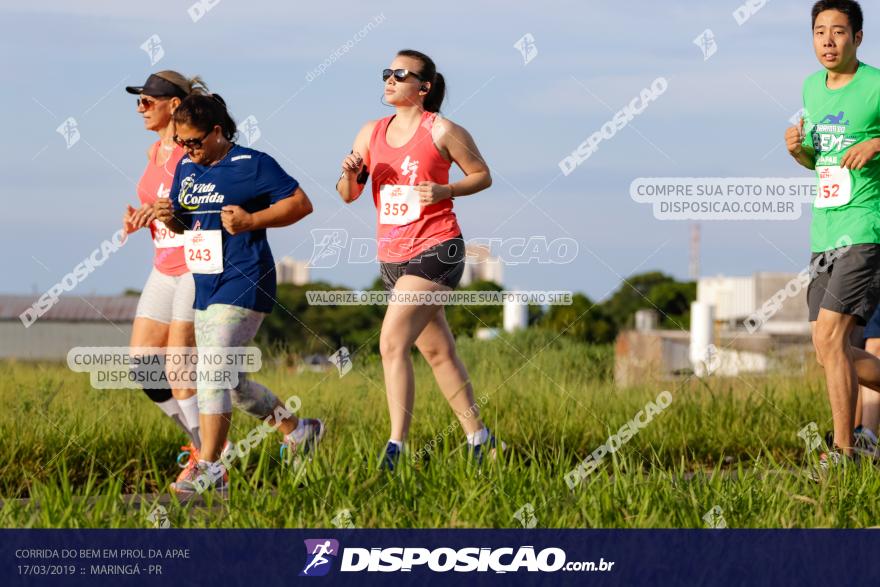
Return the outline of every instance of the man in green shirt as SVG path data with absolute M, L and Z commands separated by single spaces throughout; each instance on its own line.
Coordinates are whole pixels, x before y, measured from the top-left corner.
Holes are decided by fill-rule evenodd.
M 880 70 L 859 62 L 856 53 L 862 41 L 862 14 L 859 4 L 852 0 L 822 0 L 813 5 L 812 14 L 814 49 L 823 69 L 807 78 L 803 86 L 804 116 L 799 125 L 788 129 L 785 136 L 788 149 L 797 162 L 817 172 L 818 192 L 813 207 L 811 230 L 811 281 L 807 292 L 814 345 L 819 363 L 824 367 L 834 426 L 834 450 L 821 456 L 823 468 L 853 454 L 853 427 L 859 383 L 880 391 L 880 359 L 850 344 L 850 336 L 854 328 L 867 322 L 880 300 L 880 158 L 880 115 Z

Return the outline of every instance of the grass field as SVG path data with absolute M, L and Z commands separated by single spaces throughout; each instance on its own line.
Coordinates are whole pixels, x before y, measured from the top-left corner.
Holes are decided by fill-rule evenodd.
M 345 509 L 356 527 L 521 527 L 516 511 L 533 512 L 536 527 L 704 527 L 703 516 L 717 506 L 728 527 L 858 527 L 875 525 L 880 515 L 880 474 L 868 467 L 846 469 L 817 484 L 804 476 L 810 458 L 797 431 L 814 421 L 823 433 L 831 425 L 823 385 L 815 375 L 783 378 L 686 380 L 647 383 L 642 387 L 617 391 L 610 379 L 611 351 L 528 332 L 516 337 L 484 342 L 461 340 L 458 347 L 484 402 L 484 421 L 511 446 L 503 459 L 475 468 L 464 458 L 462 434 L 421 358 L 416 358 L 417 394 L 410 448 L 414 452 L 434 439 L 442 440 L 429 462 L 405 466 L 391 477 L 375 467 L 388 433 L 381 365 L 376 356 L 357 356 L 351 373 L 301 373 L 278 367 L 264 370 L 255 377 L 284 398 L 296 394 L 303 400 L 302 414 L 324 417 L 329 429 L 316 459 L 299 472 L 279 462 L 276 438 L 267 439 L 231 470 L 231 496 L 228 502 L 208 498 L 208 507 L 168 503 L 168 519 L 173 527 L 331 527 Z M 149 527 L 148 504 L 138 509 L 125 504 L 121 494 L 162 494 L 177 471 L 174 459 L 183 440 L 174 426 L 138 392 L 91 390 L 86 375 L 71 373 L 65 366 L 3 363 L 0 396 L 5 408 L 0 414 L 0 524 L 4 527 Z M 571 491 L 563 479 L 567 473 L 664 389 L 672 392 L 672 404 Z M 236 412 L 231 438 L 241 440 L 259 422 Z

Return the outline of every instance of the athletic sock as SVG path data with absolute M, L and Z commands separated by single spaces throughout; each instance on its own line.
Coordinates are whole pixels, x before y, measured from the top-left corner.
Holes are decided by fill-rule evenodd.
M 185 416 L 181 410 L 177 400 L 173 398 L 160 402 L 155 402 L 158 407 L 170 418 L 189 436 L 190 434 L 190 430 L 184 420 Z
M 304 424 L 304 419 L 299 417 L 297 427 L 292 431 L 286 435 L 286 439 L 298 444 L 304 440 L 307 430 Z
M 197 394 L 185 399 L 177 400 L 182 416 L 188 428 L 188 434 L 192 443 L 197 449 L 201 448 L 199 432 L 199 420 L 198 399 Z
M 467 434 L 467 444 L 474 446 L 480 445 L 488 441 L 489 437 L 489 433 L 488 429 L 484 427 L 478 431 L 471 434 Z

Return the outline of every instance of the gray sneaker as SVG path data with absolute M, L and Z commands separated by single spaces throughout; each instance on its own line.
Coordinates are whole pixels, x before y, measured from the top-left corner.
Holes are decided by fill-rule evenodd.
M 313 456 L 319 443 L 322 439 L 325 432 L 326 428 L 322 420 L 309 418 L 301 420 L 305 429 L 305 433 L 302 439 L 298 442 L 293 439 L 292 434 L 288 434 L 282 442 L 279 451 L 279 456 L 282 463 L 292 464 L 297 467 L 306 459 L 310 460 Z
M 860 464 L 859 454 L 855 453 L 851 456 L 847 456 L 836 447 L 822 453 L 819 458 L 817 465 L 810 470 L 808 474 L 809 478 L 813 481 L 818 482 L 828 477 L 836 471 L 841 471 L 847 467 Z
M 200 463 L 186 471 L 186 475 L 171 484 L 171 491 L 182 500 L 188 500 L 208 490 L 212 490 L 224 499 L 228 499 L 229 481 L 228 473 L 223 465 L 219 465 L 219 472 L 212 473 L 206 465 Z
M 861 457 L 868 459 L 876 465 L 880 465 L 880 447 L 878 447 L 878 440 L 876 436 L 870 429 L 859 426 L 854 431 L 854 443 L 853 450 Z

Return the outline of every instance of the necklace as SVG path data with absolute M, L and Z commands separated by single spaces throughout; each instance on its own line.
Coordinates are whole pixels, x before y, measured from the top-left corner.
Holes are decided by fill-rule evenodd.
M 155 161 L 157 165 L 167 166 L 168 161 L 171 159 L 171 155 L 169 152 L 173 150 L 174 146 L 167 146 L 160 141 L 161 152 L 157 152 L 155 155 Z

